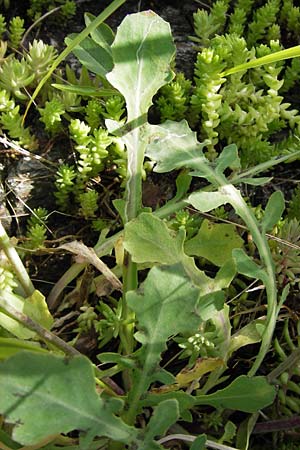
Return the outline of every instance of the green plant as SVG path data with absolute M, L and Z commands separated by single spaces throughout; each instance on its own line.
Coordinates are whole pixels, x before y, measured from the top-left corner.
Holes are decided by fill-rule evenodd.
M 101 272 L 89 285 L 77 307 L 81 311 L 75 332 L 84 333 L 93 330 L 99 332 L 100 369 L 51 332 L 52 320 L 43 296 L 36 290 L 6 233 L 0 223 L 0 243 L 11 264 L 11 276 L 4 271 L 0 291 L 1 325 L 9 335 L 0 340 L 3 360 L 0 364 L 0 395 L 0 410 L 9 426 L 1 431 L 1 438 L 13 447 L 25 446 L 85 449 L 101 448 L 160 449 L 164 443 L 172 439 L 192 441 L 192 448 L 230 448 L 222 442 L 234 442 L 237 447 L 246 449 L 260 409 L 272 404 L 276 393 L 271 384 L 285 371 L 279 366 L 271 376 L 255 376 L 270 349 L 278 314 L 287 294 L 287 289 L 278 297 L 275 265 L 266 235 L 278 222 L 285 208 L 282 192 L 274 192 L 257 215 L 243 197 L 239 184 L 260 185 L 270 180 L 257 174 L 287 160 L 291 155 L 269 160 L 242 171 L 236 145 L 231 144 L 215 151 L 219 113 L 218 82 L 225 85 L 230 70 L 242 87 L 238 72 L 268 62 L 267 68 L 254 74 L 258 85 L 264 81 L 276 106 L 274 116 L 278 119 L 279 68 L 271 65 L 283 55 L 259 47 L 263 59 L 253 59 L 243 40 L 215 38 L 216 52 L 201 51 L 198 76 L 208 84 L 208 93 L 198 85 L 202 100 L 199 111 L 182 108 L 182 90 L 172 82 L 174 75 L 171 69 L 175 49 L 168 24 L 151 11 L 127 16 L 119 27 L 115 37 L 108 27 L 99 23 L 112 6 L 89 24 L 83 35 L 74 37 L 40 82 L 38 90 L 65 54 L 73 47 L 82 63 L 113 87 L 106 102 L 90 100 L 84 110 L 86 120 L 70 119 L 70 132 L 77 153 L 79 172 L 73 166 L 61 165 L 56 178 L 57 198 L 62 207 L 73 206 L 72 200 L 80 201 L 84 218 L 97 215 L 98 194 L 86 189 L 89 179 L 103 169 L 103 161 L 115 162 L 122 159 L 119 169 L 124 181 L 125 195 L 113 203 L 123 222 L 122 230 L 108 237 L 108 230 L 102 229 L 97 245 L 92 249 L 77 241 L 62 245 L 59 249 L 76 254 L 76 261 L 55 285 L 48 299 L 49 308 L 54 308 L 63 289 L 89 264 Z M 259 280 L 267 312 L 239 329 L 232 329 L 227 298 L 228 289 L 237 275 L 246 280 Z M 191 412 L 208 406 L 217 410 L 205 426 L 218 429 L 221 415 L 229 409 L 251 414 L 243 424 L 228 421 L 215 442 L 202 435 L 170 434 L 169 428 L 178 422 L 191 420 Z M 153 213 L 142 205 L 142 186 L 145 158 L 149 159 L 156 173 L 178 173 L 175 196 Z M 148 123 L 147 115 L 153 98 L 160 89 L 173 106 L 196 120 L 198 114 L 206 120 L 201 131 L 211 140 L 200 143 L 186 121 L 176 122 L 170 120 L 158 125 Z M 253 240 L 254 252 L 245 253 L 248 249 L 233 223 L 214 223 L 199 216 L 218 209 L 220 217 L 225 215 L 224 206 L 245 223 Z M 234 352 L 249 344 L 261 344 L 251 361 L 246 375 L 225 370 Z M 186 365 L 183 370 L 162 363 L 167 347 L 178 344 L 184 351 L 174 359 Z M 96 87 L 72 84 L 62 89 L 76 95 L 99 95 Z M 60 124 L 63 101 L 52 124 L 49 110 L 41 115 L 50 128 Z M 229 69 L 221 62 L 227 57 L 230 66 L 238 53 L 242 67 Z M 211 63 L 212 84 L 204 73 L 205 60 Z M 101 296 L 96 307 L 89 304 L 89 293 Z M 189 191 L 192 177 L 204 187 Z M 184 208 L 191 207 L 198 211 L 195 221 Z M 114 353 L 105 350 L 112 339 L 116 343 Z M 84 294 L 83 276 L 75 293 Z M 40 412 L 50 407 L 56 414 L 50 417 Z M 249 85 L 245 91 L 259 97 L 257 90 Z M 78 439 L 61 436 L 77 430 Z M 8 96 L 4 95 L 7 108 L 11 107 Z M 91 35 L 86 42 L 81 39 L 87 36 L 87 29 Z M 99 57 L 90 62 L 91 53 Z M 102 392 L 95 392 L 96 383 Z M 146 420 L 139 420 L 144 411 Z M 116 261 L 111 257 L 115 249 Z
M 88 263 L 95 265 L 114 290 L 123 292 L 117 310 L 100 309 L 104 317 L 100 329 L 117 324 L 114 337 L 119 343 L 119 352 L 98 355 L 102 364 L 110 364 L 106 370 L 98 370 L 83 356 L 75 356 L 66 362 L 62 356 L 18 351 L 0 364 L 1 386 L 7 390 L 7 396 L 0 396 L 0 411 L 8 411 L 5 420 L 21 424 L 13 429 L 13 439 L 23 445 L 38 445 L 45 439 L 53 442 L 53 435 L 80 429 L 80 448 L 107 445 L 113 449 L 124 447 L 146 449 L 160 448 L 168 428 L 180 418 L 189 419 L 191 409 L 205 404 L 215 408 L 241 410 L 251 414 L 247 438 L 256 419 L 258 410 L 272 403 L 276 392 L 264 377 L 255 375 L 269 349 L 282 299 L 278 300 L 274 266 L 265 233 L 273 228 L 281 216 L 284 208 L 283 195 L 277 191 L 271 196 L 261 218 L 257 219 L 235 185 L 240 183 L 259 184 L 267 180 L 254 177 L 257 173 L 288 158 L 270 161 L 241 173 L 236 146 L 227 146 L 211 163 L 203 153 L 205 144 L 200 144 L 186 122 L 167 121 L 159 125 L 149 125 L 147 115 L 153 97 L 173 76 L 170 66 L 175 51 L 168 24 L 151 11 L 127 16 L 120 26 L 109 52 L 111 60 L 103 74 L 126 101 L 127 119 L 106 121 L 109 133 L 125 145 L 127 152 L 127 174 L 124 198 L 115 203 L 123 219 L 124 231 L 108 238 L 103 233 L 94 251 L 77 242 L 62 247 L 85 258 L 85 263 L 78 262 L 70 268 L 73 276 Z M 249 278 L 260 279 L 265 286 L 268 305 L 267 317 L 254 324 L 248 343 L 262 342 L 247 376 L 228 379 L 222 376 L 232 352 L 246 344 L 232 339 L 229 320 L 229 309 L 225 302 L 225 292 L 237 272 Z M 163 219 L 187 205 L 205 213 L 226 204 L 231 205 L 238 216 L 247 224 L 260 258 L 256 261 L 242 249 L 243 243 L 233 226 L 214 228 L 207 221 L 203 221 L 199 232 L 187 241 L 182 225 L 172 230 Z M 206 179 L 206 188 L 188 194 L 189 184 L 185 176 L 177 179 L 177 195 L 155 213 L 143 210 L 141 190 L 145 155 L 154 162 L 157 174 L 187 168 L 193 177 Z M 176 335 L 195 336 L 199 330 L 204 333 L 214 332 L 210 337 L 215 340 L 216 358 L 206 357 L 189 370 L 174 374 L 161 367 L 160 362 L 167 345 Z M 1 310 L 35 332 L 43 340 L 70 355 L 76 353 L 73 348 L 61 342 L 30 318 L 29 314 L 18 313 L 0 291 Z M 102 130 L 95 128 L 92 135 L 89 126 L 79 121 L 71 121 L 71 132 L 84 168 L 94 155 L 92 151 Z M 32 298 L 34 289 L 4 230 L 0 229 L 2 247 L 18 269 L 18 277 L 28 297 Z M 97 256 L 109 255 L 121 235 L 125 251 L 124 260 L 121 264 L 123 287 L 116 275 L 118 267 L 110 269 Z M 40 414 L 40 400 L 46 391 L 62 421 L 52 421 Z M 71 191 L 74 178 L 70 168 L 65 167 L 57 184 L 65 185 L 67 196 Z M 137 414 L 150 407 L 155 411 L 144 428 L 135 427 Z M 214 276 L 209 276 L 194 262 L 200 257 L 208 258 L 216 268 Z M 215 241 L 221 230 L 226 238 L 226 252 L 216 256 Z M 123 379 L 121 388 L 107 379 L 122 371 Z M 191 440 L 214 448 L 213 443 L 203 435 Z M 15 405 L 16 392 L 26 397 L 25 408 Z M 201 247 L 202 235 L 212 234 L 208 249 Z M 148 269 L 142 284 L 138 287 L 139 269 Z M 95 390 L 94 375 L 106 394 L 98 395 Z M 90 327 L 96 318 L 88 315 L 84 320 Z M 163 384 L 164 390 L 150 388 L 156 383 Z M 222 381 L 224 388 L 215 390 Z M 53 300 L 53 294 L 49 298 L 50 307 Z
M 24 26 L 23 28 L 24 23 L 24 19 L 23 19 L 18 16 L 14 17 L 13 17 L 9 23 L 9 39 L 12 46 L 13 47 L 17 48 L 19 45 L 21 41 L 23 34 L 25 31 Z
M 44 244 L 46 238 L 47 230 L 46 223 L 48 212 L 45 208 L 40 207 L 32 210 L 32 214 L 27 222 L 27 226 L 26 237 L 29 240 L 25 243 L 24 247 L 30 249 L 37 249 Z

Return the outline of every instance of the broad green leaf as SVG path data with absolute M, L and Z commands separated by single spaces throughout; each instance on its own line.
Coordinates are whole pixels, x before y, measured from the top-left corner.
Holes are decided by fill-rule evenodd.
M 264 233 L 272 230 L 273 226 L 277 224 L 280 219 L 285 208 L 285 205 L 283 193 L 280 191 L 276 191 L 272 193 L 272 194 L 267 203 L 264 214 L 261 224 L 262 232 Z
M 13 338 L 0 337 L 0 359 L 5 359 L 9 357 L 22 350 L 34 351 L 42 353 L 48 353 L 47 350 L 40 347 L 39 343 L 30 341 Z
M 204 144 L 200 144 L 197 140 L 196 133 L 191 130 L 187 122 L 183 120 L 179 122 L 168 121 L 160 125 L 151 125 L 149 129 L 149 143 L 146 149 L 146 155 L 153 160 L 157 162 L 153 171 L 160 173 L 168 172 L 172 170 L 184 167 L 198 169 L 201 164 L 206 161 L 202 151 Z
M 249 277 L 257 279 L 261 279 L 264 283 L 266 281 L 267 275 L 264 269 L 259 266 L 241 249 L 234 249 L 232 253 L 234 259 L 236 263 L 238 272 Z
M 96 436 L 110 437 L 114 440 L 128 444 L 134 440 L 136 433 L 134 429 L 124 424 L 119 418 L 114 415 L 120 408 L 120 404 L 111 404 L 109 400 L 105 400 L 98 396 L 95 387 L 93 367 L 87 358 L 81 356 L 70 359 L 49 354 L 46 355 L 23 351 L 0 363 L 0 413 L 4 415 L 6 422 L 14 425 L 12 436 L 13 439 L 23 445 L 33 445 L 50 436 L 61 433 L 67 433 L 73 430 L 79 430 L 86 433 L 86 439 L 91 440 Z
M 24 305 L 23 312 L 33 320 L 45 328 L 50 330 L 53 324 L 54 320 L 51 315 L 44 297 L 39 290 L 35 290 L 33 294 L 25 300 Z
M 197 396 L 195 402 L 199 405 L 209 405 L 218 408 L 231 409 L 251 413 L 253 413 L 269 405 L 273 402 L 276 395 L 275 387 L 270 385 L 267 381 L 265 377 L 259 376 L 251 378 L 243 375 L 236 379 L 227 387 L 212 394 L 206 395 L 201 395 Z
M 99 46 L 94 40 L 89 37 L 87 37 L 72 50 L 75 55 L 84 67 L 85 67 L 92 72 L 104 78 L 107 73 L 111 71 L 113 66 L 113 62 L 112 58 L 110 54 L 107 50 Z M 72 34 L 65 38 L 66 45 L 71 45 L 77 34 Z
M 162 351 L 165 350 L 167 341 L 171 336 L 176 334 L 196 331 L 201 319 L 197 310 L 197 303 L 199 296 L 199 289 L 192 284 L 183 267 L 180 263 L 171 266 L 153 267 L 150 271 L 143 285 L 143 291 L 139 292 L 132 291 L 128 292 L 126 297 L 128 305 L 135 313 L 139 331 L 136 335 L 136 339 L 143 345 L 137 354 L 139 358 L 141 369 L 135 371 L 135 392 L 131 395 L 137 395 L 138 391 L 138 398 L 146 391 L 151 381 L 155 380 L 155 371 L 157 370 Z
M 185 243 L 185 251 L 188 255 L 193 256 L 203 257 L 218 266 L 222 266 L 226 261 L 232 258 L 232 250 L 235 248 L 241 248 L 243 245 L 243 241 L 236 231 L 235 226 L 231 224 L 215 223 L 205 219 L 202 223 L 197 235 Z
M 101 24 L 92 30 L 90 34 L 91 37 L 95 42 L 97 44 L 111 54 L 111 46 L 113 42 L 115 36 L 113 31 L 112 30 L 107 24 L 103 23 L 101 23 Z M 87 13 L 85 13 L 84 16 L 86 27 L 88 27 L 96 18 L 93 14 Z
M 172 79 L 174 75 L 170 68 L 170 63 L 175 52 L 175 48 L 172 38 L 169 24 L 162 19 L 152 11 L 143 12 L 126 16 L 118 28 L 115 39 L 111 47 L 114 65 L 113 69 L 107 76 L 108 81 L 123 95 L 126 101 L 128 116 L 129 121 L 135 120 L 147 113 L 152 103 L 152 99 L 159 89 L 161 87 Z
M 184 233 L 180 233 L 176 236 L 167 226 L 165 222 L 150 213 L 141 213 L 138 218 L 131 221 L 125 226 L 124 248 L 131 254 L 133 261 L 138 263 L 151 262 L 170 265 L 178 262 L 182 259 L 183 251 Z
M 155 407 L 154 412 L 145 430 L 145 433 L 143 437 L 143 441 L 139 444 L 138 449 L 141 450 L 160 450 L 162 447 L 154 441 L 157 436 L 160 436 L 165 434 L 170 426 L 175 424 L 179 417 L 179 413 L 178 402 L 174 399 L 168 399 L 160 403 Z
M 202 212 L 208 212 L 220 206 L 230 202 L 230 197 L 226 193 L 217 191 L 218 192 L 197 192 L 193 193 L 188 197 L 187 202 L 198 210 Z

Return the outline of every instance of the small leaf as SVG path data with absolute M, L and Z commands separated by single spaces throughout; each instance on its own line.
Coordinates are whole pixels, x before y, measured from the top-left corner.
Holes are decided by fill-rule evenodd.
M 23 312 L 33 320 L 45 328 L 50 330 L 53 324 L 54 320 L 48 308 L 45 298 L 39 290 L 35 290 L 32 295 L 25 300 L 24 305 Z
M 132 256 L 133 261 L 138 263 L 149 262 L 153 262 L 170 265 L 178 262 L 182 259 L 183 251 L 184 234 L 180 233 L 177 235 L 169 229 L 164 221 L 156 217 L 150 213 L 141 213 L 138 218 L 131 221 L 125 226 L 125 232 L 124 247 Z
M 223 174 L 223 172 L 228 168 L 232 168 L 230 169 L 235 170 L 240 169 L 240 160 L 238 154 L 237 148 L 235 144 L 231 144 L 227 146 L 226 146 L 218 157 L 215 162 L 216 164 L 216 172 L 219 174 Z
M 241 248 L 243 245 L 243 241 L 236 231 L 235 226 L 231 224 L 215 223 L 205 219 L 202 223 L 197 235 L 185 243 L 185 251 L 188 255 L 201 257 L 205 258 L 217 266 L 221 266 L 228 260 L 232 258 L 232 250 L 235 248 Z
M 261 224 L 262 232 L 264 233 L 272 230 L 273 226 L 277 224 L 280 219 L 285 208 L 285 205 L 283 193 L 280 191 L 276 191 L 272 193 L 272 194 L 267 203 L 264 214 Z
M 204 450 L 207 448 L 205 444 L 207 440 L 207 438 L 205 434 L 200 434 L 202 435 L 197 436 L 195 440 L 193 442 L 190 448 L 190 450 Z
M 196 192 L 191 194 L 187 199 L 187 203 L 190 203 L 193 207 L 202 212 L 208 212 L 220 206 L 230 202 L 230 197 L 225 193 L 217 191 L 219 192 Z
M 265 327 L 264 323 L 260 320 L 255 321 L 251 322 L 239 330 L 234 334 L 232 336 L 230 341 L 229 354 L 232 355 L 232 353 L 236 351 L 240 348 L 248 345 L 260 342 L 264 331 Z
M 111 55 L 105 49 L 101 47 L 91 38 L 87 37 L 78 45 L 72 51 L 84 67 L 103 78 L 105 77 L 107 73 L 111 71 L 113 67 L 113 61 Z M 76 35 L 77 34 L 72 34 L 65 38 L 65 44 L 70 45 Z
M 236 379 L 227 387 L 212 394 L 199 396 L 196 397 L 196 403 L 199 405 L 205 404 L 206 405 L 210 405 L 216 408 L 227 409 L 231 409 L 251 413 L 253 413 L 271 404 L 276 396 L 276 392 L 275 387 L 270 385 L 267 381 L 265 377 L 259 376 L 251 378 L 243 375 Z
M 106 436 L 120 442 L 128 444 L 134 439 L 136 433 L 134 429 L 124 424 L 114 413 L 120 409 L 120 403 L 112 403 L 99 397 L 95 389 L 94 372 L 92 365 L 87 358 L 81 356 L 68 359 L 59 356 L 39 354 L 23 351 L 0 363 L 0 412 L 8 423 L 14 424 L 12 436 L 14 440 L 23 445 L 33 445 L 52 435 L 78 430 L 86 433 L 86 439 L 91 440 L 96 436 Z
M 223 435 L 219 441 L 220 443 L 227 442 L 231 442 L 236 434 L 237 428 L 235 424 L 229 420 L 226 423 Z

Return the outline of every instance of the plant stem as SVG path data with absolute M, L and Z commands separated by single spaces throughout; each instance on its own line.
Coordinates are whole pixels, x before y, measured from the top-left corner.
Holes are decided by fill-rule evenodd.
M 255 375 L 267 352 L 270 346 L 274 330 L 276 325 L 277 309 L 277 291 L 275 274 L 273 261 L 269 246 L 266 237 L 261 233 L 255 216 L 245 202 L 240 193 L 233 185 L 228 184 L 221 187 L 221 191 L 230 196 L 230 202 L 238 214 L 243 220 L 247 226 L 258 249 L 261 259 L 264 265 L 266 276 L 263 281 L 266 287 L 268 307 L 266 324 L 262 339 L 260 350 L 253 365 L 248 374 L 250 376 Z
M 0 248 L 2 248 L 5 254 L 13 268 L 16 275 L 23 288 L 25 293 L 28 297 L 32 295 L 35 290 L 35 288 L 25 268 L 21 259 L 13 245 L 12 245 L 8 236 L 0 220 Z

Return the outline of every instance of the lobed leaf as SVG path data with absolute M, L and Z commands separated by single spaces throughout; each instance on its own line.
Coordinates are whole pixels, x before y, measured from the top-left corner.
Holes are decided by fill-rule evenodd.
M 96 436 L 105 436 L 121 442 L 130 443 L 135 437 L 136 431 L 122 422 L 115 414 L 121 406 L 120 402 L 112 403 L 99 397 L 95 389 L 93 367 L 87 358 L 81 356 L 70 359 L 58 356 L 40 354 L 23 351 L 0 363 L 0 412 L 8 423 L 14 424 L 12 438 L 23 445 L 33 445 L 52 435 L 78 430 L 86 433 L 85 440 L 89 442 Z
M 219 224 L 211 222 L 205 219 L 202 223 L 200 228 L 196 236 L 185 243 L 185 250 L 188 255 L 203 257 L 210 261 L 217 266 L 221 266 L 228 260 L 232 258 L 232 250 L 235 248 L 241 248 L 243 245 L 243 241 L 236 231 L 235 226 L 231 224 Z
M 151 269 L 143 285 L 143 291 L 139 292 L 129 291 L 126 296 L 128 305 L 135 313 L 138 324 L 139 331 L 136 335 L 136 339 L 143 344 L 137 355 L 140 362 L 141 369 L 136 371 L 135 377 L 136 388 L 140 394 L 144 393 L 147 389 L 151 381 L 156 379 L 155 375 L 161 356 L 162 351 L 166 348 L 166 343 L 170 336 L 180 333 L 192 332 L 197 329 L 201 320 L 197 308 L 197 304 L 199 296 L 199 288 L 192 284 L 182 265 L 180 263 L 169 266 L 155 267 Z
M 183 120 L 180 122 L 175 122 L 168 120 L 164 124 L 158 125 L 150 125 L 149 132 L 148 145 L 146 151 L 146 155 L 157 162 L 153 171 L 160 173 L 167 172 L 184 167 L 198 169 L 201 164 L 206 160 L 202 152 L 204 145 L 199 143 L 197 139 L 196 133 L 191 130 L 187 122 Z
M 183 233 L 178 233 L 177 235 L 168 228 L 165 222 L 150 213 L 141 213 L 138 218 L 134 219 L 125 225 L 125 230 L 124 247 L 132 256 L 133 261 L 138 263 L 151 262 L 170 265 L 178 262 L 182 259 L 183 251 L 183 245 L 185 237 Z

